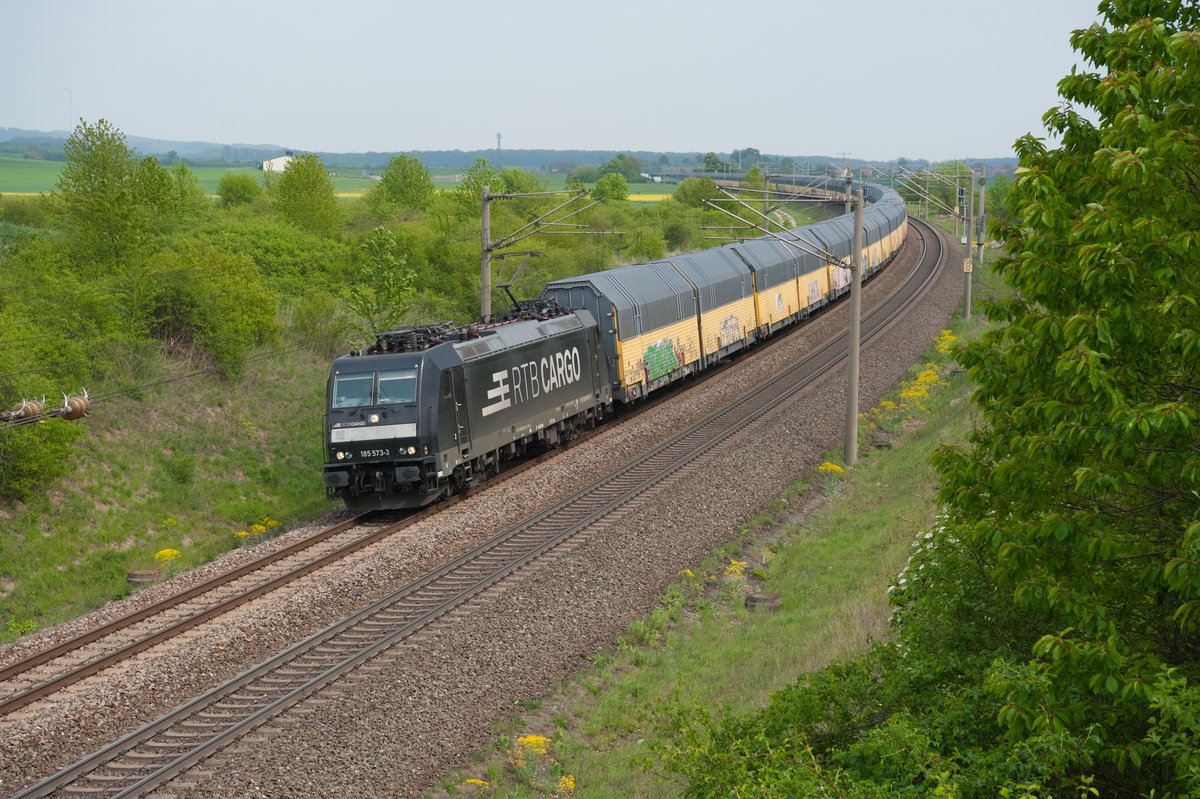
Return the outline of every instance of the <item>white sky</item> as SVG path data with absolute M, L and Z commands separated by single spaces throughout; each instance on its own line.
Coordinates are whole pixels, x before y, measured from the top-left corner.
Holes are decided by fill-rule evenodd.
M 204 0 L 0 0 L 0 126 L 60 131 L 103 118 L 129 136 L 343 152 L 495 148 L 499 131 L 504 149 L 573 149 L 726 152 L 751 146 L 770 154 L 848 156 L 861 159 L 992 157 L 1010 155 L 1013 141 L 1027 132 L 1045 136 L 1040 116 L 1057 103 L 1056 83 L 1078 61 L 1068 42 L 1071 31 L 1094 22 L 1098 0 L 768 0 L 758 2 L 621 0 L 582 3 L 565 0 L 324 0 Z M 920 97 L 932 91 L 941 111 L 930 114 Z

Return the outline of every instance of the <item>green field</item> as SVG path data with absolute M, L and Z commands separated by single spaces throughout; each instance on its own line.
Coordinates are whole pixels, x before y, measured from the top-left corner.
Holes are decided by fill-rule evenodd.
M 64 162 L 31 160 L 18 158 L 0 157 L 0 196 L 43 193 L 55 190 Z M 191 169 L 207 193 L 215 196 L 218 182 L 226 172 L 244 172 L 258 173 L 254 167 L 195 167 Z M 343 190 L 335 180 L 335 186 L 339 192 Z
M 30 160 L 20 158 L 0 157 L 0 196 L 36 194 L 55 190 L 63 162 Z M 344 168 L 330 173 L 339 198 L 363 195 L 374 183 L 367 170 Z M 227 167 L 199 166 L 191 168 L 203 189 L 211 196 L 216 196 L 219 179 L 227 172 L 247 172 L 257 177 L 262 174 L 256 167 Z M 437 168 L 429 170 L 439 191 L 457 188 L 458 182 L 452 178 L 464 174 L 466 169 Z M 666 184 L 629 184 L 630 199 L 648 195 L 657 199 L 659 195 L 670 195 L 675 187 Z M 546 174 L 541 172 L 538 177 L 546 180 L 548 190 L 560 191 L 565 188 L 567 175 L 563 173 Z
M 5 157 L 0 157 L 0 196 L 14 194 L 33 194 L 52 191 L 55 187 L 63 162 L 44 161 Z

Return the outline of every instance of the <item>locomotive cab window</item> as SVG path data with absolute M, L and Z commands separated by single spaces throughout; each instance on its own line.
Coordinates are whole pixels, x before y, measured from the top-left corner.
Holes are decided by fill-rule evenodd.
M 416 402 L 417 386 L 417 369 L 412 369 L 385 371 L 379 372 L 378 389 L 378 404 L 403 404 Z
M 334 376 L 334 386 L 332 402 L 332 408 L 350 408 L 370 404 L 374 380 L 374 372 L 358 373 L 338 374 Z

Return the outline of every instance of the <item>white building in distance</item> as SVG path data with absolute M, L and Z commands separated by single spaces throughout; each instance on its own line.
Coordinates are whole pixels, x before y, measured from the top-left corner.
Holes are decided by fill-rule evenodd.
M 262 171 L 268 171 L 278 173 L 282 173 L 293 159 L 293 154 L 288 151 L 285 155 L 275 158 L 269 160 L 263 161 L 261 167 Z

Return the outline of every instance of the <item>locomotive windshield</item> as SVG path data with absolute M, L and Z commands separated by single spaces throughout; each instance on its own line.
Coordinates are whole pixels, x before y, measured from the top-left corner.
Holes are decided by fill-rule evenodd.
M 340 374 L 335 374 L 331 403 L 333 409 L 350 408 L 372 405 L 415 403 L 417 390 L 417 369 L 403 369 L 375 372 L 363 372 Z
M 404 370 L 384 371 L 378 372 L 378 404 L 399 404 L 416 402 L 417 369 L 406 369 Z

